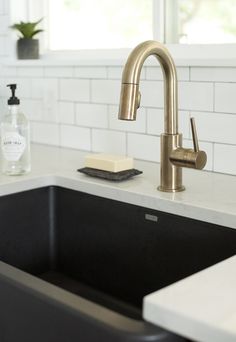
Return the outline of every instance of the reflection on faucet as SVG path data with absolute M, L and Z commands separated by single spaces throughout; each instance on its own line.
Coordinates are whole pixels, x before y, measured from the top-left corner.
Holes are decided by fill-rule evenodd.
M 124 120 L 136 120 L 136 112 L 140 105 L 141 96 L 139 90 L 139 86 L 141 70 L 144 62 L 148 56 L 153 55 L 159 60 L 163 71 L 164 79 L 164 132 L 161 136 L 161 165 L 160 163 L 161 173 L 160 185 L 158 188 L 160 191 L 171 192 L 183 191 L 185 189 L 182 183 L 182 167 L 201 169 L 205 166 L 207 159 L 206 153 L 199 150 L 194 119 L 190 118 L 194 144 L 194 149 L 186 149 L 182 147 L 182 134 L 178 133 L 178 100 L 177 77 L 176 68 L 173 60 L 167 49 L 161 43 L 154 41 L 147 41 L 138 45 L 131 53 L 124 68 L 122 78 L 122 83 L 119 112 L 119 119 Z

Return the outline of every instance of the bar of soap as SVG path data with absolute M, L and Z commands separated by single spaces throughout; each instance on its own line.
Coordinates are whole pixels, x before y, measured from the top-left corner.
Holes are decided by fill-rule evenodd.
M 133 169 L 133 158 L 128 157 L 124 156 L 107 154 L 100 153 L 98 154 L 92 154 L 85 157 L 85 166 L 88 167 L 101 170 L 113 172 L 118 172 L 126 170 Z

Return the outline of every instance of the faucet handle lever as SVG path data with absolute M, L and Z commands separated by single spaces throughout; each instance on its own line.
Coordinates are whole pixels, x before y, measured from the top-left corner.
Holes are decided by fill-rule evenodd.
M 197 133 L 196 127 L 195 120 L 192 116 L 190 119 L 191 126 L 192 136 L 193 140 L 194 152 L 199 152 L 199 147 Z
M 193 145 L 194 149 L 179 147 L 173 150 L 170 155 L 170 160 L 175 166 L 192 168 L 199 169 L 203 169 L 207 161 L 207 156 L 205 152 L 200 150 L 199 151 L 199 147 L 196 128 L 195 121 L 193 117 L 190 118 L 193 142 Z

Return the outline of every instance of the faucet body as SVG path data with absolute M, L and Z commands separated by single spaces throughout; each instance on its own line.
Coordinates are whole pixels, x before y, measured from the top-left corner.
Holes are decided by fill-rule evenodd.
M 182 167 L 204 168 L 206 161 L 206 155 L 204 151 L 199 151 L 197 142 L 195 141 L 195 145 L 197 146 L 194 150 L 182 148 L 182 135 L 178 131 L 178 89 L 176 68 L 173 60 L 167 49 L 161 43 L 154 41 L 147 41 L 138 45 L 131 53 L 124 68 L 122 76 L 122 83 L 119 112 L 119 119 L 124 120 L 136 120 L 136 113 L 139 106 L 141 96 L 139 90 L 140 74 L 145 60 L 151 55 L 155 56 L 160 63 L 163 72 L 164 80 L 164 132 L 161 136 L 160 186 L 157 188 L 161 191 L 170 192 L 175 192 L 184 190 L 182 183 Z M 194 121 L 192 126 L 195 130 Z M 196 129 L 195 132 L 195 140 L 196 140 Z

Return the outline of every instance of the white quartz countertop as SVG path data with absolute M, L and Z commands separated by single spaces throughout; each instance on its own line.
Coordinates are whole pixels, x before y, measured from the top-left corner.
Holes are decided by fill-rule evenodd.
M 144 318 L 149 321 L 171 331 L 196 341 L 207 342 L 236 342 L 236 255 L 215 265 L 182 280 L 147 296 L 144 299 Z
M 156 190 L 159 183 L 159 164 L 141 161 L 135 161 L 135 167 L 144 173 L 129 180 L 121 182 L 113 182 L 89 177 L 76 171 L 79 168 L 84 167 L 84 157 L 89 153 L 70 149 L 39 145 L 32 145 L 32 171 L 28 175 L 16 176 L 10 176 L 0 175 L 0 196 L 3 195 L 48 185 L 57 185 L 116 200 L 183 216 L 229 227 L 236 228 L 236 176 L 232 176 L 188 169 L 183 169 L 183 184 L 187 187 L 185 191 L 177 193 L 165 193 Z
M 172 194 L 156 191 L 159 181 L 159 164 L 141 161 L 135 161 L 135 167 L 144 173 L 129 180 L 117 183 L 89 177 L 76 171 L 84 165 L 84 157 L 89 153 L 69 149 L 38 145 L 32 145 L 32 170 L 30 174 L 19 176 L 10 176 L 0 175 L 0 196 L 50 185 L 60 186 L 103 197 L 200 220 L 236 229 L 236 177 L 232 176 L 188 169 L 183 169 L 183 183 L 186 187 L 186 191 Z M 146 319 L 198 341 L 217 342 L 227 342 L 236 341 L 236 297 L 235 293 L 236 285 L 236 256 L 190 277 L 167 288 L 156 292 L 146 297 L 144 314 Z M 199 315 L 198 306 L 201 300 L 206 310 L 205 315 Z M 184 305 L 182 309 L 180 305 L 182 297 Z M 189 331 L 183 328 L 189 325 Z

